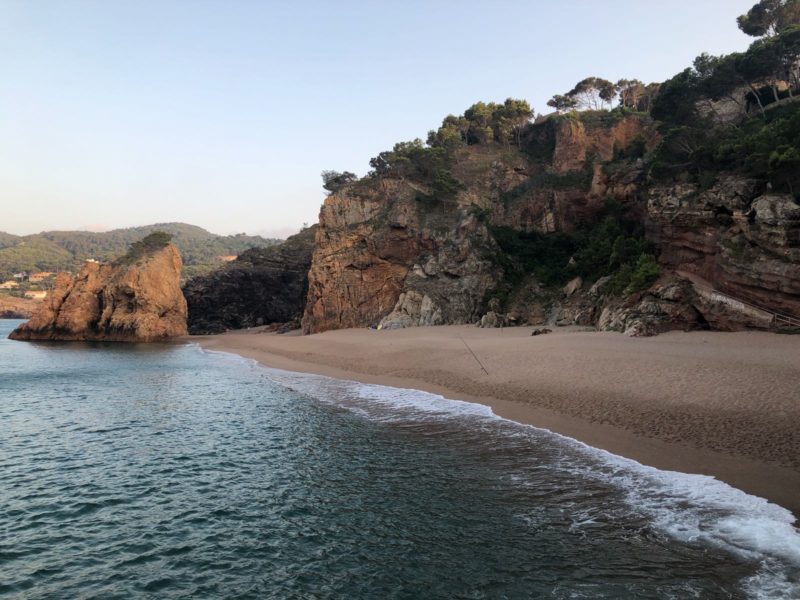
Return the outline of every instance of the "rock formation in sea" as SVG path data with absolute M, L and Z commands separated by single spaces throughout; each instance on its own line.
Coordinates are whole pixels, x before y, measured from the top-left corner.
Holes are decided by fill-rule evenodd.
M 180 288 L 181 257 L 175 246 L 168 242 L 168 236 L 153 234 L 134 246 L 128 255 L 112 263 L 103 264 L 88 260 L 74 278 L 64 273 L 58 275 L 54 287 L 39 310 L 26 322 L 13 331 L 10 337 L 17 340 L 88 340 L 138 342 L 153 342 L 186 335 L 187 305 Z
M 307 275 L 310 265 L 317 226 L 305 229 L 278 245 L 266 248 L 256 248 L 245 251 L 235 260 L 210 274 L 192 278 L 185 284 L 183 291 L 187 300 L 189 313 L 188 326 L 191 334 L 219 333 L 229 329 L 240 329 L 271 324 L 281 324 L 287 327 L 299 327 L 307 292 Z

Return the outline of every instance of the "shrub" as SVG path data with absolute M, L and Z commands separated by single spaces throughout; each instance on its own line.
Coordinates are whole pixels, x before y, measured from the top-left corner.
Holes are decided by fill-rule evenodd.
M 115 262 L 115 264 L 130 264 L 134 263 L 146 255 L 161 249 L 168 245 L 172 239 L 172 235 L 162 231 L 155 231 L 139 241 L 132 243 L 127 253 Z
M 658 264 L 653 256 L 649 254 L 641 254 L 632 273 L 628 288 L 631 294 L 649 288 L 658 278 L 661 274 L 661 268 Z
M 330 170 L 326 170 L 321 172 L 321 176 L 323 181 L 323 188 L 332 194 L 345 186 L 355 182 L 359 179 L 355 174 L 348 171 L 341 172 Z
M 581 224 L 574 232 L 541 233 L 536 231 L 528 232 L 515 230 L 509 227 L 492 227 L 491 231 L 502 252 L 496 261 L 506 272 L 506 280 L 513 285 L 521 281 L 526 274 L 532 274 L 545 285 L 561 285 L 577 274 L 591 281 L 615 273 L 624 266 L 633 264 L 643 255 L 650 255 L 651 246 L 644 238 L 644 233 L 640 224 L 625 217 L 621 205 L 609 199 L 595 222 Z M 626 277 L 624 287 L 630 283 L 630 277 Z
M 724 171 L 738 171 L 751 177 L 770 183 L 775 191 L 797 194 L 800 189 L 800 104 L 789 104 L 766 111 L 766 118 L 751 118 L 739 127 L 677 127 L 669 131 L 658 148 L 650 167 L 650 177 L 657 181 L 672 181 L 679 173 L 687 173 L 691 179 L 705 189 L 712 185 L 718 174 Z
M 624 293 L 634 293 L 642 291 L 650 287 L 661 274 L 661 268 L 651 254 L 641 253 L 635 263 L 626 263 L 622 265 L 613 276 L 608 288 L 611 295 L 620 295 Z
M 641 136 L 637 136 L 627 147 L 621 148 L 615 148 L 614 155 L 614 160 L 634 159 L 643 158 L 646 152 L 646 140 Z
M 528 232 L 520 231 L 504 226 L 497 226 L 490 229 L 502 252 L 496 261 L 506 271 L 506 280 L 513 285 L 519 283 L 526 274 L 533 273 L 544 285 L 558 285 L 568 278 L 566 274 L 570 269 L 569 262 L 576 248 L 575 240 L 571 234 L 561 233 L 542 233 L 535 231 Z
M 446 199 L 453 197 L 463 186 L 453 175 L 451 171 L 447 169 L 439 168 L 434 173 L 432 185 L 433 193 L 437 198 Z

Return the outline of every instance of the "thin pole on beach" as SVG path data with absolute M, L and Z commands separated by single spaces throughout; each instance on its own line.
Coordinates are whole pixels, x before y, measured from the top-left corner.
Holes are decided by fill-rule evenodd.
M 486 375 L 490 375 L 480 360 L 461 335 L 459 337 L 465 346 L 472 355 L 483 371 Z

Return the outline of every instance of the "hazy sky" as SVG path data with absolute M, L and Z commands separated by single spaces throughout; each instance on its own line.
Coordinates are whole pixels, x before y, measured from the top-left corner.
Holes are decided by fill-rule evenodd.
M 587 75 L 661 81 L 686 67 L 699 52 L 723 53 L 745 48 L 750 40 L 738 31 L 734 20 L 756 0 L 587 0 L 301 2 L 95 0 L 0 0 L 0 230 L 22 234 L 57 228 L 109 228 L 169 221 L 191 222 L 218 233 L 275 231 L 315 221 L 323 196 L 319 174 L 324 168 L 366 173 L 369 158 L 399 141 L 424 136 L 449 113 L 460 113 L 476 100 L 501 101 L 510 96 L 526 98 L 538 112 L 548 112 L 545 102 Z

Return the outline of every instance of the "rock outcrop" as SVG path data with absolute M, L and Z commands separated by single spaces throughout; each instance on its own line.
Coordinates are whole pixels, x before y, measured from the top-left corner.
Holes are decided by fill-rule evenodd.
M 662 278 L 647 290 L 623 299 L 612 299 L 603 306 L 597 321 L 597 327 L 602 330 L 611 331 L 618 331 L 634 337 L 650 336 L 667 331 L 679 329 L 687 331 L 708 328 L 708 323 L 694 305 L 697 295 L 691 282 L 671 274 Z
M 62 273 L 58 275 L 55 285 L 42 306 L 28 321 L 13 331 L 10 337 L 17 340 L 85 340 L 140 342 L 160 341 L 187 334 L 187 305 L 180 288 L 181 256 L 173 244 L 167 244 L 138 256 L 108 264 L 87 262 L 74 278 Z
M 613 160 L 615 153 L 631 146 L 634 142 L 639 141 L 649 150 L 659 141 L 655 128 L 649 126 L 648 121 L 639 116 L 629 115 L 609 124 L 587 124 L 578 119 L 562 119 L 556 125 L 554 150 L 552 164 L 555 171 L 561 174 L 584 169 L 589 158 L 597 165 Z
M 494 244 L 486 226 L 467 207 L 455 202 L 437 205 L 426 199 L 426 191 L 400 179 L 375 179 L 361 183 L 356 187 L 329 196 L 322 207 L 313 258 L 309 274 L 309 292 L 303 320 L 303 332 L 310 333 L 348 327 L 371 326 L 390 327 L 472 322 L 479 317 L 485 292 L 495 284 L 501 272 L 491 258 Z
M 641 186 L 645 174 L 641 160 L 630 161 L 625 168 L 606 173 L 605 167 L 618 154 L 637 146 L 642 152 L 653 148 L 659 140 L 653 121 L 645 116 L 629 115 L 610 125 L 585 123 L 571 119 L 550 119 L 528 134 L 528 155 L 532 154 L 531 147 L 545 153 L 532 161 L 526 154 L 509 151 L 500 153 L 484 149 L 470 150 L 454 167 L 454 172 L 459 179 L 468 181 L 467 189 L 459 196 L 463 203 L 471 202 L 485 211 L 491 224 L 523 230 L 550 233 L 574 230 L 577 224 L 592 219 L 608 198 L 612 198 L 638 211 L 645 212 L 639 206 Z
M 692 184 L 677 184 L 667 187 L 655 187 L 649 191 L 647 208 L 648 232 L 660 250 L 659 261 L 669 268 L 698 275 L 709 282 L 711 286 L 732 296 L 776 312 L 800 315 L 800 206 L 791 195 L 769 193 L 756 181 L 730 174 L 720 178 L 713 187 L 705 191 Z
M 230 329 L 240 329 L 277 323 L 299 326 L 307 293 L 307 279 L 317 226 L 313 226 L 302 231 L 276 246 L 247 250 L 235 260 L 215 272 L 190 279 L 183 288 L 189 311 L 188 327 L 191 334 L 214 334 Z

